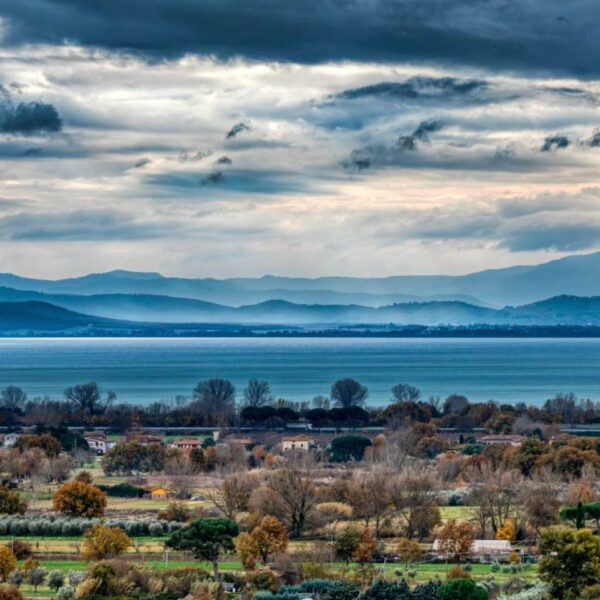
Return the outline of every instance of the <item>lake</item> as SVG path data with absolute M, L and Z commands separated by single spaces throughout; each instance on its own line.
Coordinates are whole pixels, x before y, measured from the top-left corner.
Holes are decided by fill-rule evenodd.
M 354 377 L 367 386 L 370 392 L 369 404 L 377 405 L 389 401 L 392 384 L 403 382 L 419 386 L 425 399 L 431 395 L 463 394 L 473 401 L 493 399 L 502 402 L 524 402 L 538 404 L 558 392 L 574 392 L 579 396 L 600 400 L 600 339 L 406 339 L 372 338 L 229 338 L 165 339 L 62 339 L 0 339 L 0 387 L 12 384 L 22 386 L 30 397 L 45 395 L 60 399 L 63 389 L 74 384 L 95 379 L 104 389 L 115 391 L 121 401 L 143 403 L 189 394 L 197 381 L 212 377 L 223 377 L 233 381 L 240 395 L 248 379 L 254 377 L 269 380 L 274 396 L 295 400 L 309 400 L 317 394 L 327 395 L 332 382 L 341 377 Z

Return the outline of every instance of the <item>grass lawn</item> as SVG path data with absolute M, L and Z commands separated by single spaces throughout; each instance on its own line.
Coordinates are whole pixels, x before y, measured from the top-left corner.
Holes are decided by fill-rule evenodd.
M 468 506 L 441 506 L 440 510 L 443 521 L 450 519 L 463 520 L 468 520 L 471 518 L 472 514 L 471 515 L 472 508 Z

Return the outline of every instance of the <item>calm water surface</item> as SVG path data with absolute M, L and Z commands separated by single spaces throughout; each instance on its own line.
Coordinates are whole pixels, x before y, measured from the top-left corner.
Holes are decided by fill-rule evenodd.
M 538 403 L 560 391 L 572 391 L 581 396 L 600 400 L 600 339 L 359 339 L 201 338 L 189 339 L 0 339 L 0 387 L 10 384 L 21 385 L 31 397 L 43 395 L 59 398 L 67 386 L 94 379 L 106 389 L 114 390 L 121 401 L 145 403 L 190 394 L 195 382 L 212 376 L 232 379 L 240 393 L 250 377 L 267 378 L 275 395 L 294 400 L 307 400 L 318 394 L 327 394 L 332 381 L 342 377 L 355 377 L 369 387 L 371 404 L 387 402 L 392 384 L 406 382 L 419 386 L 424 396 L 462 393 L 475 401 L 493 399 L 500 401 Z

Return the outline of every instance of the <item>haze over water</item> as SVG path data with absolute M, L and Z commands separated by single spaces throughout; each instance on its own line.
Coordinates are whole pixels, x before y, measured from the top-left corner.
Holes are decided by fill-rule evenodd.
M 122 402 L 147 403 L 189 394 L 197 381 L 212 377 L 223 377 L 233 380 L 240 397 L 248 379 L 254 377 L 269 380 L 274 396 L 294 400 L 309 400 L 317 394 L 327 395 L 332 381 L 342 377 L 355 377 L 370 388 L 369 405 L 389 402 L 391 386 L 400 381 L 419 386 L 424 397 L 460 393 L 475 401 L 492 399 L 502 402 L 524 402 L 538 404 L 558 392 L 574 392 L 579 396 L 600 400 L 600 339 L 440 339 L 221 338 L 193 339 L 0 339 L 0 387 L 12 384 L 22 386 L 30 397 L 45 395 L 59 399 L 67 386 L 95 379 L 105 390 L 114 390 Z

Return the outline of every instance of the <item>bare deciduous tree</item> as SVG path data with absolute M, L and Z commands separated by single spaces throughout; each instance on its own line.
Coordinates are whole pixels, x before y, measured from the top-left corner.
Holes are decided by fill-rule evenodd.
M 354 516 L 363 520 L 366 528 L 373 525 L 375 536 L 379 538 L 383 527 L 389 523 L 393 507 L 391 502 L 390 487 L 390 473 L 387 469 L 377 468 L 369 472 L 358 472 L 348 485 L 347 500 L 352 507 Z
M 287 525 L 292 537 L 300 537 L 312 516 L 318 501 L 316 485 L 318 463 L 316 456 L 311 452 L 299 451 L 290 453 L 287 457 L 287 465 L 273 473 L 264 485 L 253 493 L 250 502 L 251 507 L 260 515 L 272 514 Z
M 258 487 L 259 483 L 257 476 L 247 473 L 239 472 L 226 476 L 220 486 L 208 492 L 208 496 L 218 510 L 222 513 L 224 517 L 235 520 L 239 513 L 248 510 L 248 506 L 252 492 Z
M 432 476 L 422 471 L 422 469 L 410 469 L 394 478 L 390 486 L 392 502 L 404 519 L 407 537 L 411 539 L 416 536 L 421 537 L 428 534 L 439 522 L 439 511 L 437 503 L 437 486 Z
M 512 519 L 516 522 L 523 519 L 522 506 L 519 500 L 519 496 L 523 481 L 523 476 L 517 471 L 513 469 L 494 469 L 488 462 L 483 462 L 476 468 L 465 473 L 466 479 L 471 486 L 470 502 L 474 519 L 479 526 L 479 535 L 485 539 L 491 527 L 493 535 L 504 524 L 507 519 Z
M 272 402 L 272 397 L 269 383 L 266 381 L 253 378 L 249 380 L 248 384 L 244 390 L 244 406 L 259 407 L 267 405 Z

